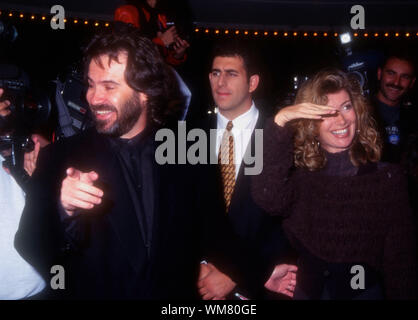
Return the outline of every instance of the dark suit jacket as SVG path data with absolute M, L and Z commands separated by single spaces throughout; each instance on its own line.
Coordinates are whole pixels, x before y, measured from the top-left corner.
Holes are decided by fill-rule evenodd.
M 148 251 L 143 240 L 139 220 L 136 216 L 118 161 L 107 140 L 92 130 L 56 143 L 41 153 L 38 167 L 33 177 L 19 229 L 16 235 L 15 244 L 20 254 L 40 272 L 49 284 L 51 277 L 50 270 L 53 265 L 63 265 L 66 272 L 66 291 L 52 291 L 53 297 L 66 298 L 153 299 L 183 299 L 198 298 L 196 285 L 200 258 L 204 255 L 211 256 L 203 243 L 206 230 L 211 230 L 211 222 L 220 225 L 213 218 L 219 210 L 202 198 L 207 193 L 202 185 L 197 189 L 194 169 L 187 166 L 171 165 L 155 165 L 154 170 L 155 203 L 151 246 Z M 67 167 L 74 167 L 84 172 L 94 170 L 99 174 L 98 186 L 104 190 L 103 203 L 92 212 L 83 212 L 71 220 L 58 213 L 60 189 Z M 211 250 L 220 253 L 223 249 L 222 243 L 211 240 L 213 244 Z
M 228 218 L 228 227 L 232 229 L 237 242 L 245 249 L 240 248 L 240 252 L 245 252 L 246 257 L 240 257 L 236 264 L 239 264 L 240 274 L 227 274 L 238 283 L 238 290 L 242 290 L 252 298 L 265 298 L 267 294 L 272 299 L 276 295 L 269 295 L 263 287 L 268 278 L 271 274 L 275 265 L 286 260 L 289 247 L 288 243 L 281 228 L 281 220 L 277 217 L 272 217 L 255 204 L 252 198 L 250 188 L 251 175 L 244 175 L 244 168 L 254 166 L 247 164 L 243 161 L 240 167 L 228 212 L 225 214 Z M 213 193 L 218 193 L 218 198 L 223 199 L 223 191 L 221 175 L 218 165 L 212 165 L 212 171 L 211 188 Z M 217 120 L 216 115 L 212 115 L 203 125 L 207 129 L 217 129 Z M 259 116 L 255 129 L 263 129 L 265 119 L 260 111 Z M 255 131 L 253 131 L 250 142 L 253 156 L 255 152 Z M 224 213 L 226 209 L 223 200 L 221 200 Z

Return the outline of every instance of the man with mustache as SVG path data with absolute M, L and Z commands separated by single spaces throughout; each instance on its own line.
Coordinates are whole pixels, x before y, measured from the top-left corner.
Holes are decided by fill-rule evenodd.
M 410 120 L 415 121 L 417 120 L 410 116 L 414 109 L 409 105 L 405 105 L 404 100 L 405 96 L 413 86 L 415 82 L 415 69 L 413 60 L 404 53 L 393 53 L 388 55 L 380 68 L 378 68 L 377 77 L 379 81 L 379 89 L 376 98 L 376 108 L 378 121 L 383 130 L 384 142 L 383 161 L 397 162 L 401 162 L 401 153 L 410 132 L 415 129 Z
M 418 190 L 418 113 L 415 106 L 405 98 L 413 87 L 416 79 L 416 73 L 414 57 L 407 52 L 409 51 L 402 49 L 396 49 L 386 55 L 384 62 L 380 68 L 378 68 L 377 77 L 379 81 L 379 90 L 374 100 L 375 110 L 375 115 L 381 134 L 383 140 L 382 161 L 397 163 L 402 165 L 408 175 L 410 200 L 415 212 L 417 212 L 418 206 L 417 200 Z
M 123 24 L 116 28 L 95 36 L 85 50 L 86 79 L 88 83 L 87 98 L 96 122 L 95 128 L 58 142 L 41 154 L 15 242 L 17 248 L 28 262 L 34 265 L 49 283 L 52 265 L 63 265 L 65 272 L 65 290 L 52 290 L 51 297 L 84 299 L 198 299 L 196 284 L 198 277 L 200 258 L 204 254 L 200 240 L 204 235 L 203 224 L 210 229 L 210 221 L 205 221 L 206 211 L 210 213 L 211 221 L 215 219 L 217 210 L 202 199 L 206 192 L 203 185 L 197 187 L 196 174 L 185 166 L 158 165 L 155 160 L 155 131 L 175 117 L 178 105 L 176 83 L 158 51 L 151 41 L 139 35 L 137 29 Z M 217 244 L 218 237 L 211 240 L 213 246 Z

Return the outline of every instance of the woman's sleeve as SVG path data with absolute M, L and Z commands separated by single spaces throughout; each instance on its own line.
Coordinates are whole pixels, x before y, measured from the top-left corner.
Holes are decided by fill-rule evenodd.
M 261 173 L 252 177 L 252 194 L 255 201 L 259 206 L 269 213 L 275 215 L 285 215 L 288 211 L 287 209 L 293 201 L 295 193 L 290 175 L 293 167 L 293 154 L 292 131 L 287 127 L 281 127 L 274 123 L 273 119 L 269 119 L 266 124 L 263 136 L 263 169 Z
M 383 264 L 385 291 L 388 299 L 417 299 L 417 263 L 415 223 L 409 203 L 406 179 L 400 170 L 392 170 L 388 172 L 389 179 L 393 180 L 393 190 L 394 194 L 391 209 L 394 214 L 385 240 Z

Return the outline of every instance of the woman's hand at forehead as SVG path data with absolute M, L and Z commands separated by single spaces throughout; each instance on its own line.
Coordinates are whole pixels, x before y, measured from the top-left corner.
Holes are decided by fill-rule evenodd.
M 280 110 L 276 115 L 274 119 L 275 123 L 281 127 L 285 126 L 287 122 L 298 119 L 305 119 L 320 120 L 325 117 L 334 115 L 339 111 L 332 107 L 305 102 L 303 103 L 288 106 Z

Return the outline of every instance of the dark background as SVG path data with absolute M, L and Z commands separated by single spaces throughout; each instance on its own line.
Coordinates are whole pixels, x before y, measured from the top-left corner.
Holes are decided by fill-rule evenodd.
M 214 0 L 207 1 L 197 0 L 181 1 L 161 1 L 169 15 L 190 39 L 191 45 L 187 62 L 178 69 L 193 93 L 192 104 L 190 111 L 191 117 L 200 117 L 212 106 L 207 75 L 210 67 L 209 55 L 214 41 L 221 38 L 245 38 L 254 49 L 258 50 L 262 59 L 262 82 L 257 94 L 257 104 L 272 112 L 291 88 L 293 75 L 307 75 L 325 66 L 339 66 L 341 61 L 338 38 L 334 37 L 334 33 L 349 29 L 351 17 L 350 9 L 353 4 L 360 4 L 364 6 L 366 15 L 366 30 L 360 30 L 359 35 L 354 41 L 353 52 L 361 58 L 367 57 L 369 62 L 369 79 L 373 88 L 375 72 L 384 49 L 398 46 L 405 47 L 415 53 L 418 53 L 418 27 L 417 23 L 418 1 L 344 1 Z M 39 0 L 16 0 L 0 2 L 0 21 L 16 26 L 20 37 L 12 44 L 0 43 L 0 63 L 14 63 L 23 67 L 30 75 L 32 82 L 42 87 L 58 76 L 64 74 L 81 59 L 81 48 L 97 29 L 105 28 L 104 23 L 112 21 L 114 9 L 124 1 L 114 0 L 102 1 L 70 0 L 59 1 Z M 49 9 L 56 4 L 62 4 L 66 10 L 66 30 L 51 30 Z M 43 22 L 40 18 L 43 14 L 47 17 Z M 73 23 L 73 19 L 79 19 L 78 25 Z M 84 19 L 89 21 L 88 25 L 83 24 Z M 288 36 L 284 38 L 283 32 L 288 32 Z M 31 20 L 30 15 L 35 15 L 35 19 Z M 13 12 L 13 17 L 9 17 L 9 12 Z M 278 32 L 278 36 L 274 36 L 273 31 Z M 395 37 L 395 32 L 399 32 L 399 37 Z M 411 95 L 416 96 L 416 88 Z M 98 27 L 93 26 L 95 22 L 99 23 Z M 240 31 L 239 35 L 234 34 L 236 30 Z M 302 36 L 304 32 L 308 33 L 307 37 Z M 318 33 L 317 37 L 312 36 L 314 32 Z M 322 36 L 324 32 L 328 33 L 327 37 Z M 244 35 L 244 31 L 248 31 L 249 35 Z M 293 36 L 293 32 L 297 32 L 298 36 Z M 404 36 L 409 31 L 410 37 Z M 24 14 L 23 18 L 19 17 L 20 13 Z M 366 31 L 370 36 L 364 37 Z M 387 32 L 388 38 L 382 35 Z

